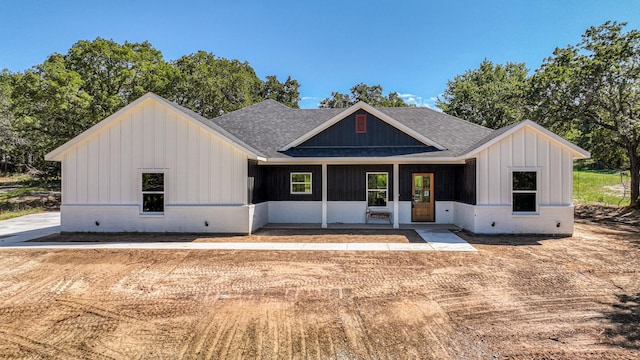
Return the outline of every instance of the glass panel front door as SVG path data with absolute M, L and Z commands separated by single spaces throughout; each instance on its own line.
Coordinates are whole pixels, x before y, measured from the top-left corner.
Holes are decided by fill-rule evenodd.
M 427 173 L 425 174 L 413 174 L 413 180 L 412 189 L 413 193 L 412 206 L 412 221 L 416 222 L 427 221 L 434 221 L 434 211 L 433 190 L 433 173 Z

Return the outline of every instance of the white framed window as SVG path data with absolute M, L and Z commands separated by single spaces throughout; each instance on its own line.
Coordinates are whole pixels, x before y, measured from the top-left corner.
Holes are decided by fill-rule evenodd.
M 513 169 L 511 173 L 512 193 L 512 212 L 518 214 L 534 214 L 538 212 L 538 184 L 539 172 L 535 169 Z
M 290 175 L 290 194 L 312 194 L 312 172 L 291 172 Z
M 388 172 L 366 172 L 367 184 L 367 205 L 370 207 L 386 207 L 388 199 Z
M 146 214 L 164 214 L 164 200 L 165 178 L 164 172 L 153 171 L 145 172 L 147 171 L 141 173 L 141 213 Z

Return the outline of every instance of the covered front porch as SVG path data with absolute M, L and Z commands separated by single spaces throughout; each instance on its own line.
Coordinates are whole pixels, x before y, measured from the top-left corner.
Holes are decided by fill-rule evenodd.
M 386 225 L 397 230 L 403 225 L 438 224 L 457 224 L 455 213 L 466 211 L 458 206 L 475 202 L 475 162 L 458 161 L 453 163 L 402 163 L 396 162 L 374 163 L 362 161 L 358 163 L 330 162 L 315 164 L 271 164 L 255 162 L 249 165 L 250 191 L 250 202 L 261 206 L 263 224 L 299 224 L 324 228 L 361 225 Z

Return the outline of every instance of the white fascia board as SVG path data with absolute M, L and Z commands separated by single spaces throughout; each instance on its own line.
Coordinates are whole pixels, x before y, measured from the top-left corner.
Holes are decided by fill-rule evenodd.
M 322 157 L 320 158 L 269 158 L 264 161 L 260 161 L 261 164 L 274 165 L 283 164 L 320 164 L 324 163 L 331 164 L 391 164 L 395 163 L 402 164 L 437 164 L 441 163 L 446 164 L 464 164 L 466 158 L 462 157 L 419 158 L 385 157 L 372 158 L 354 157 Z
M 247 155 L 253 160 L 259 159 L 260 155 L 255 151 L 248 148 L 248 145 L 241 144 L 231 139 L 227 136 L 219 132 L 212 128 L 205 125 L 200 121 L 193 118 L 193 115 L 189 113 L 184 111 L 178 106 L 174 106 L 167 100 L 159 96 L 152 93 L 148 93 L 154 97 L 154 99 L 161 103 L 167 103 L 172 110 L 179 112 L 183 116 L 190 120 L 194 123 L 200 128 L 214 135 L 219 138 L 223 141 L 245 153 Z
M 371 114 L 408 135 L 422 142 L 426 145 L 434 146 L 439 150 L 445 150 L 445 147 L 413 130 L 401 123 L 364 102 L 360 101 L 308 132 L 282 148 L 278 151 L 286 151 L 291 148 L 297 146 L 330 127 L 358 110 L 364 110 Z
M 179 107 L 169 106 L 168 101 L 153 93 L 149 92 L 114 113 L 90 128 L 54 150 L 45 155 L 45 160 L 52 161 L 61 161 L 63 153 L 85 139 L 89 137 L 107 125 L 116 118 L 135 107 L 150 99 L 154 100 L 172 110 L 181 113 L 179 114 L 189 120 L 200 128 L 212 134 L 248 155 L 252 159 L 258 159 L 259 155 L 245 146 L 230 139 L 226 136 L 205 125 L 199 121 L 193 118 L 191 114 L 181 111 Z
M 114 113 L 78 135 L 45 155 L 45 160 L 52 161 L 60 161 L 62 160 L 60 156 L 69 149 L 98 131 L 104 127 L 117 117 L 151 98 L 158 95 L 147 93 Z
M 483 150 L 486 149 L 525 127 L 528 127 L 551 140 L 572 151 L 574 159 L 583 159 L 590 158 L 591 156 L 590 152 L 581 148 L 531 120 L 523 120 L 522 122 L 500 135 L 493 139 L 470 151 L 461 157 L 466 158 L 473 157 Z

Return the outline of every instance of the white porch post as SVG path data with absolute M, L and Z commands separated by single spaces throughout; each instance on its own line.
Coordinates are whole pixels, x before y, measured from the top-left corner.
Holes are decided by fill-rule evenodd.
M 320 166 L 322 166 L 322 228 L 327 228 L 327 165 L 328 164 L 324 163 Z
M 393 194 L 394 198 L 393 213 L 393 228 L 399 228 L 399 164 L 394 162 L 393 167 Z

